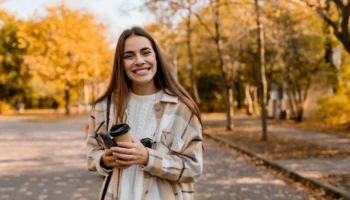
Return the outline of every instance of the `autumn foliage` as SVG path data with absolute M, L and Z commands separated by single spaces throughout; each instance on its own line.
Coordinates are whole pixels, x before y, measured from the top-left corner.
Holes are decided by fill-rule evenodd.
M 260 19 L 264 42 L 263 46 L 259 48 L 258 36 L 257 15 L 253 0 L 230 1 L 226 0 L 197 1 L 189 0 L 144 0 L 144 5 L 156 16 L 157 22 L 145 26 L 153 35 L 163 49 L 165 55 L 179 81 L 188 89 L 203 112 L 221 112 L 230 109 L 229 116 L 238 110 L 245 109 L 248 115 L 260 115 L 259 89 L 261 85 L 259 71 L 261 66 L 259 50 L 264 50 L 264 61 L 267 86 L 267 102 L 271 97 L 271 90 L 277 90 L 280 109 L 285 115 L 287 109 L 290 117 L 299 121 L 303 120 L 307 103 L 311 95 L 310 91 L 315 87 L 332 91 L 330 96 L 325 93 L 321 98 L 318 118 L 335 123 L 349 123 L 349 111 L 345 110 L 348 106 L 350 89 L 349 84 L 350 78 L 347 74 L 349 70 L 349 36 L 345 37 L 349 30 L 348 22 L 342 16 L 349 17 L 349 3 L 339 4 L 332 0 L 322 1 L 300 0 L 263 0 L 257 1 L 261 9 Z M 62 4 L 55 7 L 47 8 L 45 16 L 34 16 L 28 20 L 19 20 L 3 11 L 0 12 L 0 105 L 8 104 L 13 105 L 17 98 L 26 103 L 27 107 L 48 107 L 55 99 L 69 112 L 70 106 L 83 101 L 84 87 L 89 86 L 90 90 L 96 90 L 98 84 L 107 80 L 111 69 L 113 58 L 111 43 L 105 35 L 107 30 L 105 25 L 97 22 L 93 15 L 79 10 L 73 10 Z M 90 104 L 97 94 L 90 92 Z M 287 108 L 281 108 L 281 104 L 288 104 Z
M 4 25 L 0 28 L 3 33 L 1 38 L 4 42 L 0 44 L 0 48 L 6 48 L 0 52 L 3 64 L 0 69 L 7 70 L 1 82 L 4 86 L 4 90 L 8 91 L 9 94 L 5 93 L 4 101 L 12 102 L 16 99 L 22 99 L 29 107 L 40 105 L 40 98 L 46 98 L 47 106 L 52 99 L 65 103 L 66 113 L 70 113 L 71 102 L 79 100 L 84 85 L 93 84 L 100 79 L 105 79 L 108 75 L 112 61 L 112 51 L 110 48 L 111 42 L 106 39 L 105 35 L 106 27 L 102 24 L 96 22 L 93 15 L 76 10 L 69 9 L 63 4 L 56 7 L 51 7 L 46 9 L 47 14 L 44 16 L 34 16 L 32 20 L 24 21 L 15 20 L 14 17 L 7 16 L 4 11 L 2 19 Z M 28 86 L 32 92 L 25 92 Z M 14 85 L 9 88 L 9 84 Z

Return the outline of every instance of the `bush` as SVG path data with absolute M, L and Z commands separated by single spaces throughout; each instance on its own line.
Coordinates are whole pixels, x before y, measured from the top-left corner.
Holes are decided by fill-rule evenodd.
M 320 100 L 319 101 L 320 108 L 317 110 L 316 115 L 318 117 L 333 125 L 346 124 L 350 125 L 350 95 L 346 92 L 343 90 L 336 94 L 331 97 L 324 98 Z
M 12 107 L 9 103 L 2 101 L 0 101 L 0 114 L 3 114 L 9 112 L 9 111 L 14 109 L 13 106 Z

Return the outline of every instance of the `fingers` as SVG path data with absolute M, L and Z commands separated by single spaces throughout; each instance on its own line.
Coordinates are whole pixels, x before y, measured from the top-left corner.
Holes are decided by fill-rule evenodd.
M 115 160 L 119 159 L 118 158 L 114 156 L 108 156 L 107 158 L 106 156 L 106 161 L 110 164 L 114 164 L 112 163 L 116 161 Z
M 126 148 L 133 148 L 137 147 L 137 143 L 135 142 L 118 142 L 118 146 Z M 113 150 L 114 147 L 110 148 Z
M 107 156 L 112 155 L 113 151 L 110 149 L 105 149 L 104 151 L 104 155 Z
M 137 158 L 133 155 L 123 154 L 117 153 L 113 153 L 113 156 L 117 158 L 116 160 L 121 160 L 119 159 L 124 160 L 133 160 Z
M 129 166 L 137 163 L 135 163 L 135 160 L 116 160 L 116 164 L 117 163 L 120 165 L 125 166 Z
M 142 143 L 137 139 L 132 137 L 132 143 Z
M 129 160 L 134 159 L 134 156 L 127 155 L 123 154 L 117 154 L 113 153 L 113 150 L 107 149 L 105 149 L 103 159 L 104 165 L 108 167 L 113 167 L 121 169 L 125 169 L 129 168 L 132 164 L 122 164 L 116 161 L 120 159 L 125 159 Z
M 124 154 L 135 154 L 135 148 L 126 148 L 118 147 L 114 147 L 110 149 L 115 153 Z
M 134 138 L 132 138 L 132 142 L 120 142 L 117 144 L 121 147 L 112 147 L 111 150 L 113 151 L 112 155 L 117 158 L 115 162 L 121 165 L 125 165 L 142 164 L 147 164 L 148 160 L 148 150 L 143 146 L 141 142 Z

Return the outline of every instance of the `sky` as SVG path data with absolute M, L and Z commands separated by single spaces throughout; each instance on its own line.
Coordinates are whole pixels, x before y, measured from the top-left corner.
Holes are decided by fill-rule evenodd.
M 45 7 L 50 6 L 54 6 L 59 4 L 63 2 L 70 7 L 76 9 L 81 9 L 89 12 L 95 15 L 97 21 L 102 22 L 107 25 L 108 29 L 107 35 L 113 38 L 117 38 L 124 29 L 129 28 L 133 25 L 138 25 L 142 26 L 148 23 L 150 23 L 154 20 L 152 16 L 149 12 L 140 10 L 142 7 L 142 0 L 5 0 L 1 7 L 10 13 L 13 14 L 22 19 L 31 19 L 36 11 L 40 15 L 45 15 Z

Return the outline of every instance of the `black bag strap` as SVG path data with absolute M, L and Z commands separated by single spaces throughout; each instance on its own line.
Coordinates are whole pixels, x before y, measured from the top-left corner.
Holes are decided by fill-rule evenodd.
M 109 94 L 107 98 L 107 108 L 106 117 L 106 121 L 107 131 L 109 131 L 109 116 L 110 112 L 111 98 L 111 94 Z
M 111 99 L 111 94 L 109 94 L 107 98 L 107 104 L 106 117 L 106 121 L 107 131 L 109 131 L 108 127 L 109 125 L 109 115 L 110 111 Z M 110 172 L 108 176 L 105 184 L 103 189 L 101 199 L 104 199 L 106 194 L 109 183 L 110 183 L 113 171 L 111 172 Z

